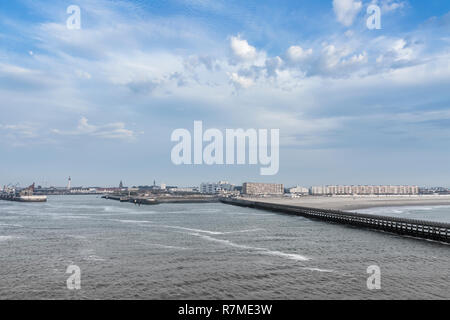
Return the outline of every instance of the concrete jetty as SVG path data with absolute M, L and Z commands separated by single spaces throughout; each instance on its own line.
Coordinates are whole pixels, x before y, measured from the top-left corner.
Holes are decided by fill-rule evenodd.
M 215 203 L 219 202 L 219 198 L 216 196 L 177 196 L 170 197 L 164 196 L 165 197 L 159 196 L 152 197 L 140 196 L 132 196 L 110 195 L 105 195 L 101 198 L 123 202 L 129 202 L 134 204 L 145 205 L 153 205 L 169 203 L 181 204 L 196 203 Z
M 327 209 L 321 209 L 264 202 L 247 200 L 235 198 L 220 198 L 221 203 L 264 210 L 286 214 L 306 217 L 312 219 L 348 225 L 375 230 L 377 230 L 424 239 L 434 240 L 447 243 L 450 243 L 450 224 L 446 223 L 435 222 L 400 218 L 357 213 Z

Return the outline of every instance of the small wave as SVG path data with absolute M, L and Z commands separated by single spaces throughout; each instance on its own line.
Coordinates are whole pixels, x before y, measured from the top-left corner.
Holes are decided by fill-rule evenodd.
M 86 259 L 86 260 L 91 261 L 105 261 L 105 259 L 95 255 L 89 255 Z
M 61 216 L 60 217 L 60 218 L 71 219 L 92 219 L 91 217 L 84 215 L 63 215 Z
M 413 208 L 409 208 L 410 210 L 425 211 L 431 211 L 437 208 L 440 208 L 438 207 L 419 207 L 415 208 L 411 207 Z
M 278 251 L 272 251 L 265 249 L 261 249 L 263 253 L 270 255 L 275 256 L 286 258 L 291 260 L 302 261 L 309 261 L 310 259 L 304 256 L 298 254 L 294 254 L 286 253 Z
M 15 240 L 20 239 L 20 237 L 14 236 L 0 236 L 0 242 L 7 241 Z
M 161 226 L 163 227 L 175 229 L 189 231 L 200 233 L 204 233 L 214 235 L 222 235 L 225 233 L 217 231 L 213 231 L 197 229 L 188 228 L 184 227 L 174 226 L 164 225 L 166 226 Z
M 78 235 L 67 235 L 68 238 L 70 238 L 78 240 L 87 240 L 87 237 L 86 236 Z
M 221 210 L 219 209 L 215 209 L 209 208 L 207 209 L 193 209 L 193 211 L 195 210 L 196 212 L 209 213 L 214 213 L 221 212 Z
M 286 253 L 279 251 L 275 251 L 264 248 L 254 247 L 243 245 L 237 244 L 228 240 L 214 238 L 209 236 L 193 233 L 193 235 L 200 237 L 206 240 L 215 242 L 223 244 L 229 246 L 237 248 L 249 250 L 256 251 L 261 254 L 280 257 L 285 258 L 290 260 L 301 261 L 307 261 L 311 260 L 310 258 L 297 254 Z
M 141 220 L 125 220 L 113 219 L 113 221 L 124 223 L 140 224 L 141 223 L 151 223 L 151 221 Z
M 135 212 L 131 212 L 128 214 L 133 215 L 149 215 L 160 214 L 160 212 L 152 211 L 139 211 Z
M 127 207 L 109 206 L 105 206 L 104 208 L 103 206 L 103 211 L 106 212 L 129 212 L 134 210 L 133 207 Z
M 333 270 L 324 269 L 316 268 L 302 268 L 306 270 L 319 272 L 326 273 L 332 273 L 335 271 Z
M 160 248 L 170 249 L 183 250 L 188 250 L 188 248 L 175 246 L 166 245 L 154 243 L 149 244 L 147 245 L 154 246 Z
M 97 255 L 96 254 L 95 250 L 91 248 L 87 248 L 80 250 L 80 255 L 83 256 L 83 259 L 89 261 L 105 261 L 105 259 Z
M 164 225 L 161 227 L 164 227 L 181 230 L 194 232 L 199 233 L 204 233 L 212 235 L 221 235 L 230 234 L 241 233 L 254 232 L 263 230 L 265 229 L 252 229 L 240 230 L 224 232 L 222 231 L 214 231 L 198 229 L 189 228 L 177 226 Z
M 249 229 L 236 231 L 224 232 L 222 233 L 225 234 L 229 234 L 244 233 L 255 232 L 259 231 L 263 231 L 266 229 L 256 228 L 254 229 Z
M 253 216 L 275 216 L 275 214 L 269 213 L 263 213 L 245 212 L 225 212 L 225 214 L 230 215 L 235 215 L 240 216 L 238 215 Z
M 190 235 L 193 235 L 209 241 L 220 243 L 229 246 L 244 249 L 251 249 L 249 250 L 255 249 L 259 249 L 257 248 L 256 248 L 244 245 L 240 245 L 232 242 L 228 240 L 214 238 L 209 236 L 203 235 L 197 233 L 193 233 Z
M 0 223 L 0 227 L 12 227 L 19 228 L 23 228 L 23 226 L 18 224 L 4 224 Z

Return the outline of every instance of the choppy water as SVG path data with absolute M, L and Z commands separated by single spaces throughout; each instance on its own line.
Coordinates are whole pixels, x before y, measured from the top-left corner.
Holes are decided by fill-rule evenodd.
M 416 299 L 427 298 L 450 299 L 450 246 L 442 244 L 349 227 L 220 204 L 172 204 L 139 207 L 129 204 L 105 200 L 92 196 L 52 197 L 44 204 L 25 204 L 0 201 L 0 299 L 277 299 Z M 418 212 L 428 218 L 449 220 L 450 207 L 434 207 L 430 210 L 404 209 L 401 213 L 379 208 L 371 212 L 414 216 Z M 367 290 L 367 266 L 378 265 L 381 269 L 382 290 L 374 291 Z M 81 269 L 81 291 L 69 291 L 66 286 L 68 265 L 78 265 Z

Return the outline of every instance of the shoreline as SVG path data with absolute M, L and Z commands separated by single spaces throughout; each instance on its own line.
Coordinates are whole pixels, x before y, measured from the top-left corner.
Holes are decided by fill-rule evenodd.
M 424 206 L 450 206 L 450 195 L 443 195 L 441 196 L 413 196 L 409 197 L 393 196 L 359 197 L 319 197 L 307 196 L 299 198 L 253 198 L 247 197 L 241 198 L 244 200 L 285 205 L 299 206 L 304 207 L 320 209 L 335 210 L 351 211 L 375 208 L 390 207 Z

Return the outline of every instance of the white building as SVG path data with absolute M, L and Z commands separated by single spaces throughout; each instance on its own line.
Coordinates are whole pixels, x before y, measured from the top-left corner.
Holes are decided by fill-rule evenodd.
M 200 186 L 200 193 L 205 194 L 214 194 L 218 193 L 218 191 L 219 187 L 217 183 L 201 183 Z
M 372 185 L 360 186 L 336 185 L 329 186 L 316 186 L 311 188 L 311 194 L 314 195 L 415 195 L 419 194 L 419 186 L 391 186 L 387 185 L 383 186 L 376 186 Z
M 290 194 L 303 195 L 308 195 L 309 193 L 309 189 L 304 187 L 298 186 L 297 186 L 293 188 L 288 189 Z
M 328 190 L 326 186 L 315 186 L 311 187 L 311 194 L 314 195 L 324 195 L 328 194 Z
M 229 192 L 234 190 L 235 188 L 235 186 L 227 181 L 218 181 L 219 191 L 225 191 Z
M 200 186 L 200 193 L 207 194 L 217 194 L 223 191 L 228 192 L 230 192 L 234 190 L 235 186 L 226 181 L 220 181 L 217 183 L 202 183 Z
M 284 188 L 282 184 L 259 183 L 253 183 L 247 182 L 243 184 L 243 186 L 242 193 L 248 195 L 283 195 L 284 193 Z
M 171 193 L 194 193 L 199 192 L 198 187 L 171 187 L 173 188 L 168 188 L 168 191 Z

